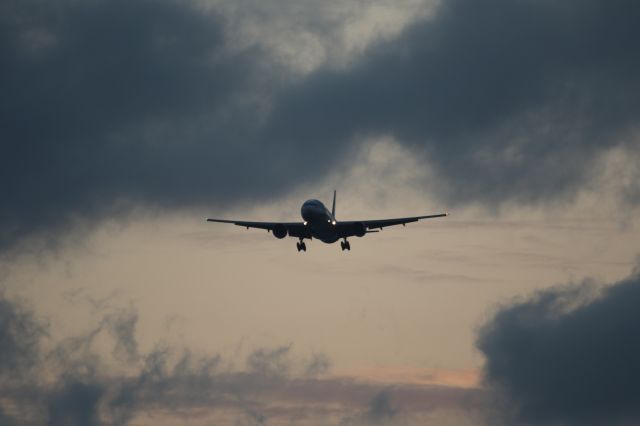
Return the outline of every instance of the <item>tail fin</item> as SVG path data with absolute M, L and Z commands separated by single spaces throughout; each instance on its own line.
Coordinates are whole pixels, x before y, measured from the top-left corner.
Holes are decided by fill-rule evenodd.
M 335 216 L 336 200 L 336 190 L 334 190 L 333 198 L 332 211 L 332 215 L 334 218 L 335 220 Z

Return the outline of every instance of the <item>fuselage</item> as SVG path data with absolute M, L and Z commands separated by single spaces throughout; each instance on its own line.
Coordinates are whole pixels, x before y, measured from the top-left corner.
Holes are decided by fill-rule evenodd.
M 325 207 L 323 203 L 316 199 L 312 199 L 304 202 L 301 208 L 301 215 L 312 236 L 326 243 L 333 243 L 338 240 L 338 238 L 335 227 L 336 223 L 335 218 L 329 210 Z

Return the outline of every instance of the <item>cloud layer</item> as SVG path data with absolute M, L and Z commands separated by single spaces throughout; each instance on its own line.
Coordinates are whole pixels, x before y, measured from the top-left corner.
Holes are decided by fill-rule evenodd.
M 319 144 L 335 141 L 345 142 L 373 134 L 390 134 L 400 141 L 416 148 L 444 180 L 441 194 L 452 201 L 468 200 L 497 203 L 510 200 L 533 202 L 568 196 L 584 185 L 600 154 L 615 146 L 638 143 L 633 134 L 637 128 L 640 105 L 635 94 L 639 88 L 640 57 L 633 41 L 640 35 L 634 22 L 640 15 L 640 7 L 630 2 L 612 4 L 597 0 L 564 2 L 495 0 L 481 3 L 465 0 L 443 1 L 434 19 L 412 25 L 396 39 L 371 46 L 363 58 L 347 71 L 320 71 L 285 93 L 277 104 L 271 121 L 283 138 L 293 130 L 299 135 L 308 134 Z
M 640 393 L 637 385 L 640 380 L 640 370 L 637 362 L 640 352 L 637 336 L 640 329 L 640 275 L 637 271 L 629 277 L 606 288 L 594 299 L 594 287 L 588 285 L 554 288 L 540 292 L 533 298 L 501 310 L 483 330 L 477 345 L 487 359 L 485 370 L 487 384 L 496 391 L 499 404 L 495 408 L 504 424 L 515 425 L 631 425 L 640 423 Z
M 110 424 L 121 425 L 144 423 L 167 424 L 188 419 L 193 424 L 297 424 L 301 425 L 332 424 L 350 425 L 403 424 L 412 416 L 429 415 L 435 410 L 464 411 L 478 406 L 482 396 L 478 390 L 436 385 L 397 384 L 393 386 L 343 377 L 326 377 L 329 362 L 325 355 L 317 354 L 308 359 L 297 359 L 289 346 L 257 349 L 248 355 L 243 366 L 234 365 L 218 355 L 197 355 L 186 349 L 159 344 L 147 354 L 139 352 L 135 336 L 138 319 L 135 309 L 116 310 L 105 315 L 98 325 L 81 334 L 56 342 L 48 342 L 47 325 L 21 303 L 2 297 L 0 301 L 0 419 L 2 424 L 92 425 Z M 111 336 L 111 356 L 104 345 L 106 336 Z
M 240 157 L 248 152 L 241 142 L 248 139 L 245 119 L 258 120 L 256 112 L 243 114 L 243 96 L 259 96 L 258 90 L 249 88 L 260 80 L 260 53 L 250 51 L 230 54 L 225 50 L 221 19 L 212 13 L 206 14 L 184 3 L 168 1 L 96 1 L 86 2 L 64 1 L 54 5 L 35 0 L 23 2 L 3 2 L 0 23 L 4 66 L 2 116 L 2 206 L 0 210 L 0 249 L 35 231 L 55 230 L 68 225 L 75 218 L 98 218 L 118 215 L 139 203 L 167 207 L 189 205 L 226 197 L 235 190 L 227 184 L 235 181 L 238 188 L 246 188 L 257 175 L 250 174 L 252 163 L 242 163 Z M 256 191 L 267 189 L 257 179 Z
M 443 199 L 458 203 L 545 202 L 569 197 L 587 184 L 600 157 L 614 146 L 636 151 L 640 60 L 636 47 L 640 8 L 635 2 L 575 1 L 566 2 L 493 0 L 482 4 L 469 0 L 444 0 L 433 16 L 410 25 L 392 39 L 369 37 L 370 45 L 341 67 L 319 65 L 305 77 L 259 45 L 231 41 L 224 14 L 214 8 L 200 8 L 190 1 L 61 1 L 53 5 L 40 0 L 11 1 L 0 5 L 0 52 L 3 62 L 0 144 L 3 152 L 0 162 L 0 251 L 30 236 L 56 236 L 74 223 L 118 217 L 136 207 L 176 209 L 271 197 L 295 185 L 314 181 L 339 166 L 348 166 L 358 148 L 371 137 L 390 136 L 414 150 L 442 182 L 435 189 Z

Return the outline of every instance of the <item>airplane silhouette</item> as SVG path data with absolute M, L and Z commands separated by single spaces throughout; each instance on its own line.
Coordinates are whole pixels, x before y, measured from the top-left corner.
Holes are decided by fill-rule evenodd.
M 319 200 L 311 199 L 304 202 L 301 208 L 302 222 L 260 222 L 229 220 L 208 218 L 207 221 L 211 222 L 230 223 L 248 228 L 265 229 L 273 234 L 276 238 L 281 239 L 288 236 L 300 239 L 296 244 L 298 252 L 306 250 L 305 238 L 310 240 L 315 238 L 325 243 L 331 244 L 342 238 L 341 247 L 343 251 L 352 249 L 347 238 L 352 236 L 363 237 L 366 233 L 379 232 L 384 227 L 415 222 L 420 220 L 448 216 L 448 213 L 409 217 L 386 219 L 350 221 L 337 221 L 335 217 L 336 197 L 336 191 L 334 191 L 332 208 L 331 212 Z

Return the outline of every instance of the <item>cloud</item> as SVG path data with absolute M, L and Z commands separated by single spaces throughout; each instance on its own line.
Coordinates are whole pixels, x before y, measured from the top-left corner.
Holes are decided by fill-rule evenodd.
M 59 425 L 75 425 L 79 426 L 84 425 L 90 426 L 103 424 L 99 418 L 98 404 L 105 391 L 105 387 L 97 383 L 89 383 L 82 381 L 68 380 L 63 383 L 61 387 L 53 392 L 47 408 L 48 412 L 48 419 L 47 424 L 52 426 Z
M 347 416 L 341 419 L 340 426 L 352 425 L 389 425 L 398 424 L 398 410 L 392 407 L 391 399 L 392 395 L 391 389 L 387 388 L 388 389 L 383 389 L 372 397 L 368 403 L 368 409 L 357 416 Z M 405 420 L 400 424 L 406 424 Z
M 486 358 L 485 374 L 487 383 L 496 393 L 500 415 L 504 424 L 543 425 L 630 425 L 640 423 L 640 395 L 637 384 L 640 380 L 640 370 L 637 366 L 640 349 L 637 338 L 640 327 L 640 271 L 635 271 L 632 275 L 603 289 L 599 295 L 594 293 L 594 286 L 586 284 L 552 288 L 538 293 L 529 299 L 501 309 L 481 332 L 477 345 Z
M 260 349 L 250 355 L 247 360 L 247 366 L 249 371 L 273 377 L 287 376 L 289 368 L 289 363 L 286 357 L 290 351 L 290 346 L 283 346 L 277 348 L 268 350 Z
M 470 0 L 442 1 L 435 14 L 411 25 L 403 14 L 386 37 L 363 36 L 368 44 L 342 66 L 316 64 L 308 75 L 289 68 L 271 48 L 279 43 L 238 43 L 224 13 L 236 13 L 234 8 L 199 7 L 196 2 L 133 0 L 58 1 L 55 5 L 39 0 L 11 1 L 0 5 L 0 54 L 3 58 L 2 101 L 0 108 L 0 250 L 10 249 L 32 237 L 44 247 L 54 245 L 69 228 L 86 229 L 104 218 L 120 218 L 139 207 L 174 210 L 264 199 L 318 179 L 337 168 L 348 166 L 364 142 L 388 136 L 410 148 L 425 166 L 434 169 L 440 197 L 458 203 L 544 202 L 569 197 L 585 186 L 602 154 L 613 147 L 633 148 L 637 128 L 640 63 L 636 45 L 640 7 L 632 2 L 613 3 L 597 0 L 558 2 L 493 0 L 482 5 Z M 315 37 L 335 27 L 329 19 L 307 20 Z M 301 7 L 299 14 L 315 12 L 311 5 Z M 636 192 L 628 191 L 627 200 L 634 203 Z M 377 11 L 374 23 L 385 14 Z
M 384 390 L 376 395 L 371 401 L 369 411 L 367 412 L 367 416 L 373 424 L 385 421 L 394 417 L 397 415 L 397 410 L 392 407 L 391 400 L 391 392 L 388 390 Z
M 46 334 L 46 325 L 37 319 L 34 314 L 20 303 L 7 300 L 0 291 L 0 378 L 5 381 L 27 376 L 28 372 L 40 361 L 40 341 Z
M 395 36 L 408 24 L 426 16 L 434 9 L 437 2 L 429 0 L 349 0 L 340 3 L 338 8 L 335 4 L 306 0 L 198 0 L 204 4 L 210 4 L 225 17 L 230 35 L 232 47 L 239 48 L 253 44 L 258 44 L 295 71 L 303 75 L 319 67 L 331 66 L 336 67 L 345 67 L 356 59 L 368 45 L 375 41 Z
M 257 102 L 248 98 L 259 98 L 270 74 L 263 72 L 264 58 L 258 48 L 231 53 L 225 47 L 222 18 L 213 12 L 204 12 L 187 2 L 137 0 L 80 2 L 65 0 L 53 5 L 37 0 L 2 2 L 0 28 L 4 72 L 0 86 L 4 100 L 0 110 L 2 155 L 0 170 L 2 202 L 0 209 L 0 249 L 7 248 L 29 235 L 52 236 L 81 219 L 115 217 L 140 204 L 168 208 L 210 203 L 213 197 L 219 203 L 234 194 L 257 194 L 262 186 L 259 176 L 268 172 L 269 164 L 256 161 L 251 150 L 259 151 L 259 145 L 244 146 L 252 140 L 249 124 L 260 120 Z M 267 185 L 275 180 L 266 177 Z
M 338 424 L 342 419 L 349 424 L 405 424 L 408 419 L 442 409 L 464 412 L 480 405 L 482 399 L 480 390 L 447 386 L 368 382 L 362 378 L 327 376 L 329 358 L 318 352 L 308 359 L 299 358 L 292 351 L 291 345 L 256 349 L 246 357 L 245 368 L 234 369 L 218 355 L 196 354 L 186 348 L 159 343 L 149 352 L 141 352 L 136 341 L 137 311 L 132 307 L 111 310 L 84 333 L 52 343 L 46 332 L 47 326 L 24 304 L 1 296 L 0 301 L 0 378 L 0 420 L 5 424 L 91 425 L 108 424 L 120 425 L 183 421 L 187 419 L 194 424 L 226 423 L 243 424 Z
M 481 4 L 468 0 L 443 1 L 434 18 L 408 27 L 398 38 L 371 46 L 360 61 L 347 71 L 322 70 L 281 95 L 270 122 L 274 136 L 281 138 L 306 136 L 324 149 L 372 135 L 388 134 L 422 154 L 424 163 L 436 169 L 441 180 L 441 196 L 462 203 L 470 201 L 493 203 L 512 201 L 531 203 L 571 197 L 590 177 L 597 160 L 612 147 L 635 145 L 640 103 L 634 94 L 640 86 L 640 56 L 632 41 L 640 36 L 636 21 L 640 14 L 640 7 L 630 2 L 613 4 L 599 0 L 563 2 L 494 0 Z
M 308 362 L 305 371 L 305 376 L 310 377 L 315 377 L 321 375 L 325 373 L 330 369 L 331 365 L 331 361 L 325 354 L 321 353 L 314 353 L 311 358 Z

